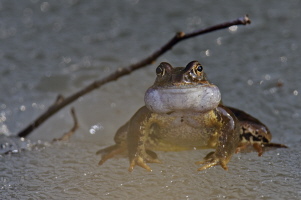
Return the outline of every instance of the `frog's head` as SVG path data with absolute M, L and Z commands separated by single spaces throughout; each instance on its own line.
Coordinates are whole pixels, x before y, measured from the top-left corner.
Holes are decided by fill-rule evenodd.
M 160 113 L 170 113 L 175 111 L 192 112 L 206 112 L 211 110 L 217 107 L 221 100 L 221 95 L 218 87 L 210 83 L 207 79 L 202 66 L 199 62 L 195 61 L 191 61 L 186 67 L 179 67 L 173 68 L 169 63 L 163 62 L 157 67 L 156 71 L 157 77 L 155 83 L 146 91 L 145 98 L 145 103 L 147 108 L 153 112 Z

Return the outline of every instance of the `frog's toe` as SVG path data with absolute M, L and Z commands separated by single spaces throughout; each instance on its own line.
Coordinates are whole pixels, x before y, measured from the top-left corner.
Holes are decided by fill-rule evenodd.
M 261 156 L 262 155 L 264 151 L 263 147 L 264 147 L 262 143 L 252 143 L 254 144 L 248 143 L 245 143 L 241 144 L 236 148 L 235 153 L 246 152 L 254 151 L 253 150 L 254 149 L 258 154 L 258 156 Z M 252 148 L 253 146 L 253 149 Z
M 219 160 L 218 162 L 218 160 L 214 160 L 211 162 L 207 163 L 206 161 L 204 162 L 200 161 L 202 162 L 197 162 L 197 164 L 206 164 L 201 167 L 197 169 L 199 170 L 197 171 L 201 171 L 207 169 L 216 165 L 218 165 Z
M 258 156 L 262 156 L 263 152 L 264 152 L 263 145 L 262 144 L 254 143 L 253 146 L 253 148 L 257 151 L 258 155 Z
M 261 156 L 262 155 L 264 151 L 266 151 L 276 148 L 289 148 L 285 145 L 276 143 L 266 143 L 264 144 L 253 144 L 254 149 L 258 152 L 258 156 Z
M 217 157 L 216 156 L 214 152 L 210 152 L 203 160 L 204 161 L 199 161 L 195 163 L 198 164 L 203 164 L 203 166 L 199 168 L 198 167 L 198 171 L 201 171 L 217 165 L 221 165 L 222 168 L 226 170 L 228 170 L 228 168 L 226 164 L 227 164 L 226 160 L 221 159 Z
M 289 148 L 285 145 L 276 143 L 268 143 L 263 145 L 265 146 L 263 147 L 276 148 Z
M 243 143 L 241 144 L 236 148 L 235 153 L 239 153 L 246 149 L 248 146 L 248 144 L 247 143 Z
M 100 150 L 96 152 L 97 156 L 98 154 L 102 154 L 101 160 L 99 161 L 98 165 L 102 165 L 104 162 L 113 157 L 117 155 L 121 154 L 126 151 L 126 148 L 120 145 L 118 145 L 116 144 Z
M 129 170 L 131 173 L 136 165 L 137 165 L 151 172 L 152 171 L 150 167 L 147 165 L 145 160 L 140 156 L 135 156 L 135 158 L 130 162 L 130 166 L 128 170 Z

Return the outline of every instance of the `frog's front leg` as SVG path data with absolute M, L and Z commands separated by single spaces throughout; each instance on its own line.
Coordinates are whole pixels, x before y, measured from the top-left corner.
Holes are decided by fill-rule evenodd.
M 141 108 L 140 108 L 133 117 L 130 121 L 127 139 L 129 159 L 130 163 L 129 171 L 132 171 L 136 165 L 146 169 L 147 171 L 151 171 L 151 168 L 146 164 L 147 162 L 152 163 L 157 163 L 161 162 L 157 159 L 157 157 L 156 153 L 146 148 L 145 144 L 147 139 L 149 135 L 150 127 L 150 119 L 152 114 L 145 106 Z
M 228 169 L 227 164 L 230 160 L 232 156 L 235 152 L 237 145 L 238 147 L 239 141 L 240 131 L 240 127 L 236 118 L 231 112 L 228 112 L 228 109 L 223 107 L 218 107 L 216 113 L 221 120 L 220 121 L 222 125 L 218 130 L 219 131 L 219 135 L 216 146 L 216 151 L 208 154 L 207 155 L 203 160 L 203 161 L 196 162 L 196 164 L 204 164 L 203 166 L 198 169 L 198 171 L 204 170 L 213 166 L 218 165 L 219 165 L 226 170 Z

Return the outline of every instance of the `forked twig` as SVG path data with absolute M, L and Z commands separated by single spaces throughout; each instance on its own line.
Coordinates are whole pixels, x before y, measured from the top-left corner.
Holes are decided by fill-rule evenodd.
M 107 76 L 99 80 L 94 81 L 89 85 L 66 98 L 61 101 L 57 101 L 54 105 L 51 105 L 47 111 L 46 111 L 31 123 L 24 129 L 18 133 L 18 137 L 25 137 L 29 135 L 32 131 L 38 127 L 45 121 L 54 114 L 69 104 L 76 100 L 80 97 L 92 91 L 109 82 L 113 81 L 138 69 L 146 66 L 153 63 L 159 57 L 174 46 L 179 42 L 184 40 L 207 33 L 227 28 L 231 26 L 238 25 L 243 25 L 250 24 L 251 22 L 247 15 L 237 19 L 233 21 L 227 22 L 210 27 L 203 29 L 198 30 L 188 33 L 180 32 L 176 33 L 174 37 L 152 54 L 138 62 L 123 68 L 119 68 L 114 72 Z
M 79 127 L 77 118 L 75 112 L 75 110 L 72 106 L 71 111 L 71 113 L 74 123 L 73 127 L 68 131 L 70 132 L 63 133 L 65 134 L 61 137 L 57 139 L 56 138 L 52 140 L 54 141 L 52 142 L 60 141 L 64 141 L 69 140 L 69 139 L 75 132 Z

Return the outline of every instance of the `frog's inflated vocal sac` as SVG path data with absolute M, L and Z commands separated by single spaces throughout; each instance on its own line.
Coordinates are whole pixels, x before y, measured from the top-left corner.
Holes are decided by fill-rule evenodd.
M 215 151 L 210 153 L 201 161 L 196 163 L 203 165 L 197 170 L 203 170 L 216 165 L 221 165 L 225 170 L 233 154 L 239 151 L 249 145 L 253 145 L 260 155 L 262 154 L 264 145 L 269 144 L 271 146 L 286 147 L 283 145 L 270 143 L 271 135 L 266 126 L 253 117 L 237 109 L 223 106 L 221 102 L 221 95 L 218 87 L 208 81 L 201 65 L 196 61 L 192 61 L 185 67 L 180 67 L 174 68 L 168 63 L 164 62 L 159 65 L 156 70 L 157 77 L 155 83 L 145 92 L 145 106 L 139 109 L 130 120 L 117 131 L 114 139 L 116 144 L 96 152 L 102 155 L 99 165 L 118 154 L 127 153 L 129 158 L 130 163 L 129 172 L 137 165 L 151 172 L 151 168 L 145 163 L 160 163 L 154 151 L 174 151 L 198 149 L 215 149 Z

